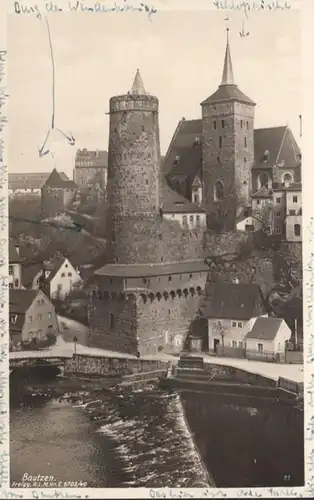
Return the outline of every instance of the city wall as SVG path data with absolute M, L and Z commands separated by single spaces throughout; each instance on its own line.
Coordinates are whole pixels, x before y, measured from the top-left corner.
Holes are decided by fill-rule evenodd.
M 65 367 L 64 371 L 68 373 L 75 373 L 93 375 L 123 376 L 160 370 L 167 370 L 167 363 L 157 360 L 149 360 L 133 358 L 111 357 L 84 355 L 74 355 L 73 358 L 65 361 Z

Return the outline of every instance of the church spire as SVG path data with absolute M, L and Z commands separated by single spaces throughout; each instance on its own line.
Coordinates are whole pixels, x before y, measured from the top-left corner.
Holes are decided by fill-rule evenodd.
M 223 71 L 221 85 L 234 85 L 234 81 L 232 65 L 229 42 L 229 29 L 227 26 L 227 42 L 225 55 Z
M 131 94 L 145 95 L 146 93 L 141 76 L 140 75 L 139 69 L 137 69 L 137 70 L 132 87 L 131 92 Z

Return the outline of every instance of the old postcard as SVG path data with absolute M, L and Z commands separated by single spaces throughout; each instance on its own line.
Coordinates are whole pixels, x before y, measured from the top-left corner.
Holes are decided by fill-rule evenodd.
M 82 0 L 20 1 L 2 6 L 1 71 L 1 237 L 0 484 L 3 498 L 206 497 L 312 497 L 313 444 L 312 387 L 314 280 L 314 219 L 311 215 L 313 91 L 312 36 L 313 1 L 273 0 L 240 1 L 232 0 L 147 0 Z

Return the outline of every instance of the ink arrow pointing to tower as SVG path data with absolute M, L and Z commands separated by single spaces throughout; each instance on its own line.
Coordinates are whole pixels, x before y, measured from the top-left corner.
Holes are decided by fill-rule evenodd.
M 73 146 L 74 144 L 75 146 L 75 139 L 72 134 L 71 132 L 70 135 L 65 134 L 64 132 L 57 128 L 55 129 L 68 140 L 69 144 Z
M 40 157 L 42 157 L 48 154 L 49 153 L 49 149 L 48 148 L 45 152 L 44 150 L 48 139 L 50 134 L 50 130 L 48 130 L 46 137 L 44 142 L 40 148 L 38 148 L 39 156 Z

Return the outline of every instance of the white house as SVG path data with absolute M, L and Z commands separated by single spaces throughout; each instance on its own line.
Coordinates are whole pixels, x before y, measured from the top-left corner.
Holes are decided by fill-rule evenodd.
M 43 288 L 50 298 L 59 298 L 63 299 L 65 297 L 76 287 L 83 283 L 79 273 L 67 258 L 62 259 L 59 259 L 52 262 L 46 262 L 42 265 L 38 265 L 31 269 L 28 277 L 24 284 L 29 286 L 33 289 Z
M 247 356 L 251 354 L 251 357 L 265 356 L 284 356 L 286 344 L 291 338 L 291 331 L 283 318 L 267 317 L 260 317 L 255 322 L 251 330 L 245 337 Z
M 252 330 L 254 324 L 259 316 L 267 316 L 264 300 L 260 288 L 257 284 L 245 283 L 216 282 L 218 283 L 207 283 L 205 290 L 205 298 L 200 310 L 202 316 L 207 318 L 208 322 L 208 345 L 209 351 L 218 352 L 222 347 L 228 350 L 231 348 L 230 355 L 232 352 L 232 348 L 245 348 L 245 338 L 248 332 Z
M 190 201 L 177 193 L 164 183 L 161 192 L 161 204 L 162 206 L 161 211 L 163 218 L 167 219 L 171 221 L 176 221 L 180 223 L 181 227 L 192 230 L 200 228 L 206 228 L 206 214 L 205 210 L 201 208 L 199 204 Z

